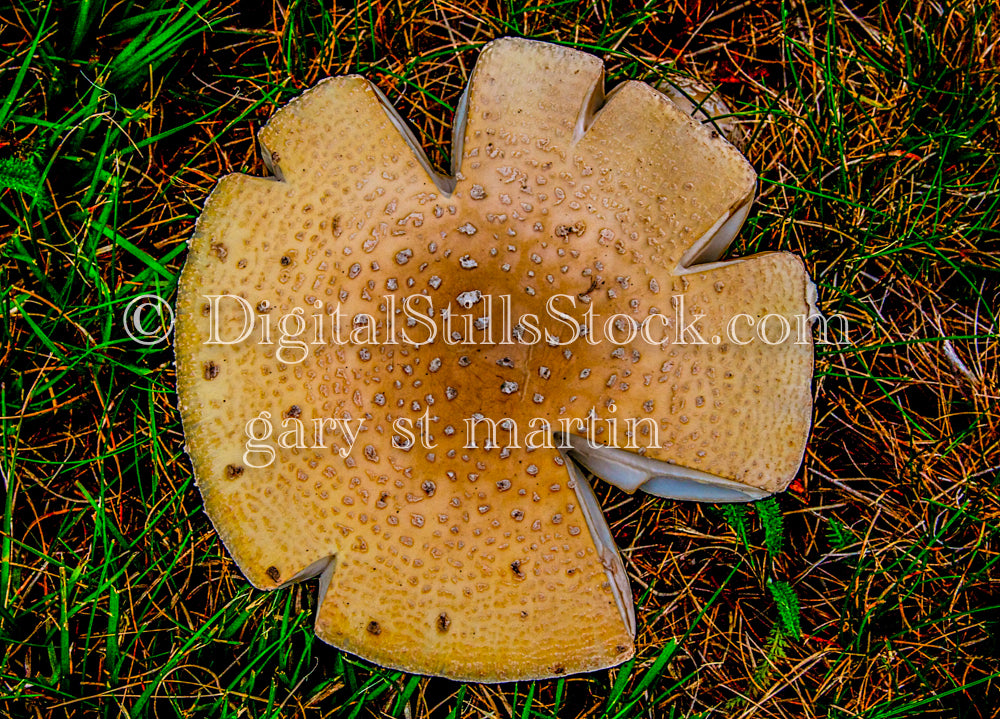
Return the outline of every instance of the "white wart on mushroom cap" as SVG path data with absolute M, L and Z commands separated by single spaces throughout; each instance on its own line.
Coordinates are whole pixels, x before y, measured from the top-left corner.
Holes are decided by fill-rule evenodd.
M 208 514 L 237 563 L 255 586 L 266 588 L 321 574 L 321 600 L 316 629 L 322 639 L 380 664 L 415 672 L 488 682 L 554 676 L 611 666 L 632 657 L 635 625 L 627 578 L 605 522 L 582 473 L 556 448 L 525 449 L 530 420 L 596 415 L 653 419 L 659 442 L 640 453 L 592 448 L 574 437 L 572 455 L 618 486 L 703 499 L 751 499 L 787 486 L 801 462 L 810 416 L 811 343 L 648 344 L 483 342 L 480 326 L 466 344 L 386 342 L 387 296 L 396 296 L 397 327 L 405 326 L 402 299 L 423 294 L 436 308 L 469 315 L 492 298 L 510 297 L 512 318 L 530 312 L 563 341 L 572 334 L 568 325 L 546 321 L 546 300 L 561 293 L 578 299 L 574 317 L 590 306 L 604 318 L 672 314 L 680 301 L 705 337 L 724 336 L 729 316 L 810 313 L 809 282 L 800 260 L 780 252 L 716 263 L 747 215 L 756 175 L 739 153 L 643 83 L 625 82 L 604 101 L 602 63 L 594 56 L 543 43 L 504 38 L 483 49 L 456 119 L 454 179 L 437 177 L 382 94 L 356 75 L 326 80 L 278 112 L 261 133 L 265 156 L 279 181 L 232 174 L 219 182 L 198 222 L 179 288 L 177 337 L 178 387 L 188 448 Z M 206 345 L 210 327 L 208 295 L 238 294 L 261 313 L 283 316 L 294 310 L 374 317 L 377 342 L 311 345 L 305 362 L 278 362 L 277 344 Z M 351 453 L 341 432 L 329 430 L 324 449 L 278 449 L 274 463 L 260 470 L 244 463 L 245 424 L 263 411 L 280 420 L 334 418 L 363 424 Z M 511 418 L 520 447 L 469 447 L 466 420 Z M 393 443 L 395 419 L 417 421 L 428 411 L 433 449 L 408 441 Z M 243 311 L 229 302 L 221 321 L 242 328 Z M 426 339 L 418 326 L 406 328 L 411 339 Z

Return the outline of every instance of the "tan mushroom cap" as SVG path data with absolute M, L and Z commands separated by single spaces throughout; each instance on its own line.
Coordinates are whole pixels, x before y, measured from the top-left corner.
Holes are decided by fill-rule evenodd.
M 787 486 L 801 462 L 810 416 L 811 343 L 679 344 L 500 341 L 503 322 L 492 316 L 493 342 L 484 341 L 486 328 L 452 325 L 462 343 L 388 341 L 388 316 L 413 339 L 428 339 L 426 327 L 405 319 L 403 299 L 423 294 L 418 311 L 472 315 L 507 297 L 511 317 L 535 313 L 541 327 L 568 341 L 571 327 L 546 317 L 546 300 L 561 293 L 578 300 L 561 311 L 639 318 L 683 304 L 705 337 L 721 336 L 731 313 L 792 315 L 811 312 L 808 278 L 798 258 L 776 253 L 695 267 L 722 254 L 743 219 L 755 188 L 755 174 L 740 154 L 643 83 L 625 82 L 604 101 L 602 63 L 590 55 L 543 43 L 504 38 L 483 49 L 456 120 L 454 180 L 437 176 L 383 96 L 367 81 L 357 76 L 327 79 L 280 111 L 260 134 L 265 156 L 278 181 L 234 174 L 222 179 L 199 220 L 179 287 L 176 351 L 179 395 L 188 449 L 209 516 L 237 563 L 255 587 L 269 588 L 321 574 L 318 637 L 387 667 L 479 681 L 541 678 L 608 667 L 632 657 L 635 622 L 627 578 L 597 503 L 569 453 L 625 489 L 662 488 L 663 481 L 722 488 L 723 499 L 752 498 Z M 560 417 L 608 416 L 613 403 L 618 418 L 653 418 L 660 442 L 639 453 L 585 446 L 577 436 L 568 455 L 551 446 L 528 449 L 525 435 L 545 420 L 558 430 Z M 328 319 L 338 307 L 343 316 L 373 318 L 342 344 L 325 337 L 296 364 L 274 344 L 260 343 L 262 317 L 287 317 L 296 307 Z M 302 423 L 312 444 L 314 420 L 347 420 L 356 438 L 330 426 L 320 447 L 277 448 L 273 464 L 259 468 L 246 461 L 247 423 L 269 412 L 276 436 Z M 231 345 L 207 344 L 213 324 L 210 296 L 241 296 L 259 319 L 251 339 Z M 468 419 L 511 419 L 519 446 L 468 445 Z M 219 300 L 216 328 L 232 337 L 245 321 L 242 306 Z M 428 437 L 402 438 L 394 424 L 402 418 Z
M 703 124 L 708 124 L 719 132 L 732 144 L 739 149 L 743 149 L 747 140 L 747 134 L 729 104 L 716 89 L 708 86 L 692 78 L 673 73 L 656 85 L 657 89 L 673 102 L 679 108 Z

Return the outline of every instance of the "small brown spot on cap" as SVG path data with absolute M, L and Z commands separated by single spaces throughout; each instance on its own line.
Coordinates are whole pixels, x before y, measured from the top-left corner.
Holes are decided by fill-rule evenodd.
M 525 577 L 524 573 L 520 570 L 521 560 L 515 560 L 510 566 L 513 573 L 519 579 L 524 579 Z
M 553 674 L 557 675 L 565 673 L 565 667 L 561 665 L 557 665 L 552 668 Z
M 278 582 L 280 578 L 280 572 L 276 566 L 271 565 L 266 569 L 266 573 L 271 580 L 275 582 Z
M 211 242 L 211 252 L 216 255 L 219 261 L 224 261 L 228 255 L 228 251 L 224 244 L 220 242 Z
M 436 490 L 436 485 L 433 481 L 429 480 L 425 480 L 421 485 L 423 492 L 429 496 L 433 496 Z
M 290 265 L 291 263 L 291 258 L 286 255 L 281 257 L 280 262 L 281 266 L 286 267 Z
M 287 411 L 285 414 L 285 418 L 296 418 L 300 417 L 302 412 L 301 408 L 297 405 L 293 404 Z
M 447 632 L 450 626 L 451 621 L 447 613 L 443 612 L 438 616 L 436 622 L 437 628 L 439 632 Z
M 225 472 L 228 478 L 233 479 L 238 477 L 242 475 L 244 471 L 243 467 L 239 465 L 230 464 L 226 466 Z
M 218 375 L 220 371 L 219 367 L 214 361 L 209 361 L 204 364 L 204 376 L 205 380 L 211 380 L 215 379 Z
M 596 290 L 599 286 L 604 284 L 603 280 L 600 280 L 596 277 L 592 277 L 588 289 L 583 292 L 577 294 L 577 297 L 582 300 L 583 300 L 589 295 Z
M 371 634 L 376 636 L 381 634 L 381 629 L 380 625 L 377 621 L 371 620 L 367 626 L 367 631 Z

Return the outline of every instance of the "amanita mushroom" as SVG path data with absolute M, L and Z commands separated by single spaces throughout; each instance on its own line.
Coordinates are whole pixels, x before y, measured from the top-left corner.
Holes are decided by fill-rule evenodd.
M 435 173 L 406 126 L 376 87 L 358 75 L 325 80 L 277 113 L 259 135 L 272 179 L 232 174 L 220 180 L 197 224 L 179 287 L 176 343 L 178 388 L 188 450 L 208 514 L 229 551 L 252 585 L 268 590 L 317 575 L 321 577 L 316 632 L 322 640 L 382 665 L 413 672 L 486 682 L 557 676 L 612 666 L 634 655 L 635 618 L 627 577 L 600 508 L 576 460 L 617 486 L 688 499 L 744 502 L 785 488 L 800 465 L 810 424 L 812 341 L 808 330 L 813 290 L 799 258 L 782 252 L 719 262 L 748 213 L 756 175 L 737 150 L 644 83 L 625 82 L 604 98 L 602 62 L 591 55 L 544 43 L 504 38 L 484 47 L 456 116 L 451 179 Z M 626 336 L 646 317 L 648 338 Z M 773 318 L 757 340 L 750 325 Z M 486 438 L 486 419 L 498 423 L 495 437 Z

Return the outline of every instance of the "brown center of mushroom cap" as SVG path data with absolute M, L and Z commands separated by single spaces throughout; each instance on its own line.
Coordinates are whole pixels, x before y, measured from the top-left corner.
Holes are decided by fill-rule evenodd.
M 178 380 L 189 447 L 209 514 L 242 569 L 257 586 L 273 586 L 322 571 L 325 587 L 316 631 L 326 640 L 390 666 L 483 680 L 552 675 L 613 664 L 632 654 L 631 608 L 619 561 L 602 522 L 582 506 L 591 491 L 552 444 L 551 433 L 596 416 L 594 439 L 722 477 L 773 489 L 791 478 L 801 456 L 801 387 L 776 397 L 770 387 L 811 370 L 811 354 L 780 344 L 735 345 L 726 334 L 734 314 L 786 316 L 807 311 L 801 262 L 776 253 L 696 272 L 683 264 L 721 221 L 738 213 L 751 197 L 756 176 L 739 154 L 645 85 L 626 82 L 601 107 L 601 63 L 589 55 L 527 41 L 499 41 L 484 50 L 469 86 L 454 185 L 431 174 L 372 85 L 357 77 L 328 80 L 277 114 L 260 136 L 279 182 L 238 175 L 224 178 L 207 206 L 191 244 L 179 297 Z M 308 347 L 281 352 L 279 326 L 271 326 L 273 345 L 259 342 L 264 318 L 285 318 L 302 307 Z M 257 468 L 264 451 L 247 455 L 246 431 L 267 412 L 275 461 Z M 207 345 L 214 319 L 225 336 L 244 324 L 246 305 L 258 318 L 251 338 L 236 345 Z M 676 341 L 676 325 L 697 317 L 702 344 Z M 626 337 L 650 315 L 668 318 L 648 325 L 661 344 Z M 747 425 L 765 419 L 773 429 L 774 441 L 747 438 Z M 572 339 L 590 308 L 595 334 Z M 246 304 L 225 300 L 212 308 L 212 295 L 239 295 Z M 333 314 L 340 316 L 340 342 L 333 341 Z M 323 446 L 315 446 L 317 421 L 324 428 Z

